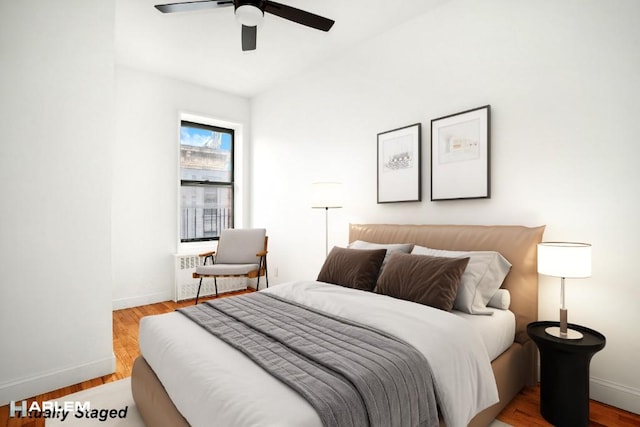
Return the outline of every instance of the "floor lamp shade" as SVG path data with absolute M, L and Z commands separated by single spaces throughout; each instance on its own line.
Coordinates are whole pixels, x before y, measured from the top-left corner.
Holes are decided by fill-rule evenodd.
M 312 184 L 312 193 L 311 206 L 314 208 L 342 208 L 342 184 L 338 182 L 316 182 Z
M 538 245 L 538 260 L 537 269 L 539 274 L 561 278 L 561 295 L 560 318 L 560 327 L 547 328 L 546 332 L 556 337 L 568 339 L 578 339 L 582 338 L 582 333 L 567 328 L 567 310 L 565 304 L 565 293 L 564 282 L 565 278 L 586 278 L 591 276 L 591 245 L 584 243 L 562 242 L 543 242 Z
M 312 184 L 311 204 L 312 208 L 320 208 L 325 209 L 325 255 L 328 255 L 328 210 L 331 208 L 342 208 L 342 184 L 338 182 L 316 182 Z

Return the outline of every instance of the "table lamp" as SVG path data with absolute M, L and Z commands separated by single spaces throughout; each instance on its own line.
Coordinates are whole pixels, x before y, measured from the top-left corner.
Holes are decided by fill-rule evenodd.
M 328 255 L 328 210 L 331 208 L 342 208 L 342 184 L 338 182 L 316 182 L 312 184 L 312 208 L 320 208 L 325 209 L 325 255 Z
M 565 278 L 585 278 L 591 276 L 591 244 L 568 242 L 543 242 L 538 245 L 538 258 L 537 271 L 540 274 L 561 278 L 561 292 L 560 323 L 560 327 L 550 327 L 545 330 L 547 334 L 564 339 L 581 339 L 583 335 L 578 331 L 568 328 L 567 315 L 567 310 L 565 304 Z

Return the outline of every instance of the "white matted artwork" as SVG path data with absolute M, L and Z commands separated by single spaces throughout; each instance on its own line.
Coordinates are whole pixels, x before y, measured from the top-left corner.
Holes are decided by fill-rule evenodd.
M 490 198 L 490 105 L 431 120 L 431 201 L 463 199 Z
M 421 201 L 421 123 L 411 125 L 382 133 L 377 134 L 378 152 L 377 185 L 377 203 L 406 202 Z

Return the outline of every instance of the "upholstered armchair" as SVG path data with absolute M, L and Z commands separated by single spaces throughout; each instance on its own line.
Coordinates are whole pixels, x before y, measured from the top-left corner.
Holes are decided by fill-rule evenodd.
M 243 276 L 249 278 L 257 278 L 256 288 L 259 289 L 261 275 L 265 277 L 267 288 L 268 286 L 267 253 L 268 236 L 265 229 L 226 229 L 221 232 L 218 244 L 217 250 L 198 255 L 204 258 L 204 264 L 197 267 L 192 277 L 200 279 L 195 305 L 197 304 L 202 284 L 202 279 L 206 277 L 214 277 L 216 296 L 218 296 L 217 277 L 234 277 Z

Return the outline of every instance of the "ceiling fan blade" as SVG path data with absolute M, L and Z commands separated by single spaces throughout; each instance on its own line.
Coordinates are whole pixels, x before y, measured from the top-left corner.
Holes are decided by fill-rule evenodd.
M 155 5 L 155 8 L 161 12 L 166 13 L 182 12 L 215 8 L 221 7 L 232 6 L 233 4 L 233 0 L 200 0 L 198 1 L 192 1 L 188 2 L 164 4 L 160 5 Z
M 247 51 L 256 50 L 257 30 L 257 26 L 248 26 L 242 25 L 242 50 Z
M 264 0 L 264 11 L 291 21 L 313 28 L 324 31 L 329 31 L 333 25 L 335 21 L 312 13 L 289 6 L 267 0 Z

